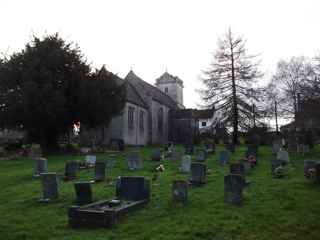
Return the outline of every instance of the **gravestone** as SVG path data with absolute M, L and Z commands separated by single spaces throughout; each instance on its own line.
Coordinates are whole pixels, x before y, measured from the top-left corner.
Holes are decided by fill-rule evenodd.
M 105 180 L 106 170 L 106 163 L 104 162 L 98 162 L 100 161 L 96 162 L 95 167 L 95 182 L 103 181 Z
M 243 176 L 245 176 L 245 172 L 244 165 L 241 163 L 233 163 L 231 164 L 230 165 L 230 174 L 237 174 Z
M 276 178 L 280 178 L 284 177 L 283 165 L 283 161 L 279 160 L 275 159 L 277 160 L 272 160 L 271 163 L 271 172 L 273 177 Z
M 43 173 L 47 173 L 47 159 L 43 158 L 36 157 L 38 158 L 34 158 L 35 164 L 34 173 L 33 177 L 36 178 L 40 177 L 40 174 Z
M 182 159 L 182 153 L 179 151 L 175 149 L 172 151 L 171 160 L 172 162 L 177 163 L 175 162 L 180 162 Z
M 207 154 L 205 149 L 198 149 L 197 152 L 197 156 L 196 161 L 199 162 L 205 162 L 207 157 Z
M 87 166 L 94 166 L 96 162 L 96 156 L 94 155 L 86 155 L 86 157 L 85 161 Z
M 139 151 L 134 151 L 130 152 L 127 156 L 127 162 L 129 170 L 134 170 L 141 169 L 143 167 L 142 160 L 141 160 Z
M 188 155 L 193 155 L 194 151 L 194 145 L 192 144 L 186 144 L 185 147 L 185 154 Z
M 115 151 L 124 151 L 124 141 L 121 139 L 111 139 L 110 142 L 110 149 L 114 150 Z
M 315 167 L 315 182 L 316 184 L 320 184 L 320 162 L 316 162 Z
M 189 173 L 191 169 L 191 156 L 189 155 L 184 155 L 182 159 L 181 166 L 181 172 L 185 173 Z
M 118 199 L 133 201 L 137 201 L 150 198 L 150 181 L 144 177 L 134 176 L 122 176 L 117 179 L 116 190 L 116 195 Z
M 226 144 L 225 148 L 232 153 L 236 152 L 235 151 L 235 145 L 233 144 L 228 143 L 230 144 Z
M 181 203 L 185 204 L 187 203 L 188 193 L 188 182 L 183 180 L 174 180 L 172 186 L 172 194 L 173 202 L 176 203 Z
M 88 204 L 92 202 L 92 194 L 91 183 L 89 182 L 78 182 L 74 184 L 74 186 L 76 194 L 76 201 L 77 205 L 83 205 Z
M 277 153 L 282 147 L 282 141 L 281 139 L 277 139 L 273 141 L 272 146 L 272 152 L 273 154 L 277 154 Z
M 302 150 L 303 154 L 309 153 L 310 151 L 310 146 L 308 145 L 303 145 L 303 149 Z
M 110 154 L 107 159 L 106 164 L 107 168 L 114 168 L 116 165 L 117 159 L 115 154 Z
M 47 202 L 58 198 L 58 178 L 56 173 L 41 173 L 40 175 L 42 183 L 42 198 L 39 200 L 42 202 Z
M 79 166 L 79 165 L 78 161 L 68 161 L 65 166 L 65 179 L 68 180 L 72 180 L 76 178 Z
M 205 184 L 207 180 L 206 175 L 206 173 L 207 169 L 205 164 L 197 162 L 195 162 L 191 164 L 191 177 L 190 182 L 195 185 L 200 185 Z
M 258 146 L 254 145 L 248 145 L 247 148 L 246 155 L 247 159 L 249 156 L 255 156 L 257 160 L 258 156 Z
M 153 161 L 160 161 L 161 159 L 161 150 L 159 149 L 153 149 L 152 153 L 151 158 Z
M 208 154 L 213 154 L 215 151 L 215 145 L 211 143 L 205 143 L 205 149 Z
M 219 156 L 219 163 L 221 167 L 222 165 L 222 167 L 229 163 L 229 155 L 228 151 L 220 151 Z
M 304 175 L 305 177 L 309 178 L 313 175 L 312 174 L 310 170 L 315 170 L 316 161 L 314 160 L 304 160 Z
M 224 177 L 224 201 L 227 203 L 233 204 L 234 205 L 241 206 L 243 201 L 243 189 L 245 185 L 245 181 L 243 176 L 234 174 L 230 174 L 230 175 Z
M 289 161 L 290 161 L 288 152 L 286 150 L 282 150 L 282 149 L 278 151 L 276 159 L 282 161 L 284 163 L 289 163 Z
M 245 175 L 249 174 L 251 169 L 251 165 L 249 161 L 246 159 L 241 159 L 239 162 L 243 164 L 244 168 Z

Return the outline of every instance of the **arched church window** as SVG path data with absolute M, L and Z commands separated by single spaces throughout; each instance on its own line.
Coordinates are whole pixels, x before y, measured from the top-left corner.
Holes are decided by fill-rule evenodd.
M 128 128 L 130 129 L 134 129 L 134 114 L 135 108 L 133 107 L 129 107 L 128 110 Z
M 141 132 L 144 132 L 144 111 L 142 110 L 140 110 L 139 123 L 139 127 Z
M 158 131 L 161 135 L 163 132 L 163 108 L 161 108 L 163 107 L 159 108 L 158 113 Z
M 168 93 L 168 87 L 165 87 L 165 93 Z

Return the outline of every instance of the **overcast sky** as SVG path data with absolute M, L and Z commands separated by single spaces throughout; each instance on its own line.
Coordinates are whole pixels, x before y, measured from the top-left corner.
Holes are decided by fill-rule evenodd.
M 9 54 L 22 48 L 30 41 L 32 35 L 42 36 L 46 33 L 52 33 L 59 32 L 63 38 L 77 43 L 89 61 L 96 67 L 100 67 L 105 64 L 107 69 L 123 77 L 132 69 L 139 76 L 147 82 L 152 83 L 167 69 L 169 73 L 179 76 L 184 82 L 184 102 L 187 107 L 195 107 L 199 100 L 198 94 L 193 90 L 200 87 L 199 76 L 212 60 L 212 56 L 217 44 L 217 38 L 225 33 L 229 26 L 237 34 L 243 36 L 247 41 L 247 47 L 251 53 L 260 53 L 262 62 L 261 70 L 265 71 L 267 76 L 274 71 L 277 61 L 281 58 L 288 58 L 292 56 L 303 55 L 311 57 L 320 52 L 320 0 L 228 0 L 196 0 L 192 1 L 184 0 L 161 0 L 157 1 L 149 0 L 80 1 L 66 0 L 27 0 L 0 0 L 0 14 L 1 26 L 0 51 Z

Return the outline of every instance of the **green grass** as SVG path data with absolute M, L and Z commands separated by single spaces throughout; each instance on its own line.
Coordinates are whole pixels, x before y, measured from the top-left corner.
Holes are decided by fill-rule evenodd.
M 207 163 L 211 173 L 208 177 L 208 183 L 202 187 L 190 187 L 189 192 L 189 200 L 187 206 L 174 206 L 171 201 L 171 184 L 173 179 L 188 179 L 188 175 L 181 174 L 177 171 L 178 165 L 172 163 L 167 160 L 162 161 L 166 168 L 152 188 L 151 200 L 147 208 L 133 213 L 122 219 L 120 223 L 109 229 L 87 229 L 75 230 L 68 227 L 67 208 L 76 200 L 72 182 L 61 182 L 59 190 L 60 196 L 58 200 L 48 204 L 38 203 L 41 193 L 40 180 L 32 180 L 33 168 L 33 160 L 25 158 L 16 160 L 0 161 L 0 239 L 6 240 L 13 239 L 117 239 L 211 239 L 219 240 L 236 239 L 294 239 L 313 240 L 320 239 L 320 186 L 316 186 L 303 177 L 303 157 L 291 154 L 292 168 L 287 179 L 272 179 L 270 171 L 271 148 L 261 146 L 259 166 L 247 177 L 252 183 L 245 191 L 243 207 L 237 207 L 224 203 L 223 176 L 229 172 L 229 167 L 219 168 L 216 154 L 209 159 Z M 108 173 L 113 179 L 121 175 L 138 175 L 152 178 L 153 174 L 152 169 L 156 165 L 147 158 L 150 154 L 150 148 L 143 148 L 144 169 L 136 172 L 128 171 L 123 156 L 119 155 L 117 167 Z M 49 171 L 63 173 L 64 165 L 67 160 L 85 158 L 77 156 L 48 156 L 48 163 Z M 109 199 L 115 195 L 115 186 L 108 186 L 105 182 L 93 185 L 94 200 Z M 90 180 L 93 176 L 93 170 L 81 171 L 77 180 Z M 244 155 L 245 147 L 240 147 L 232 157 L 234 162 Z M 315 149 L 309 156 L 320 157 L 320 149 Z M 101 160 L 105 159 L 106 155 L 99 154 L 96 159 Z

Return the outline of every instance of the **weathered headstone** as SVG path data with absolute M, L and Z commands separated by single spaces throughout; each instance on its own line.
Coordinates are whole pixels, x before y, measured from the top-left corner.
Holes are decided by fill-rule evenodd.
M 182 159 L 181 166 L 181 172 L 185 173 L 189 173 L 191 169 L 191 156 L 189 155 L 184 155 Z
M 303 152 L 302 150 L 303 154 L 305 154 L 310 152 L 310 146 L 308 145 L 303 145 L 303 150 L 302 148 Z
M 180 162 L 182 159 L 182 154 L 179 150 L 175 149 L 174 149 L 172 153 L 171 160 L 172 162 L 177 163 L 175 162 Z
M 209 142 L 205 143 L 205 149 L 208 154 L 213 154 L 215 151 L 215 145 L 212 143 L 207 143 Z
M 188 193 L 188 182 L 183 180 L 174 180 L 172 186 L 172 194 L 173 202 L 176 203 L 181 203 L 185 204 L 187 203 Z
M 107 168 L 114 168 L 116 164 L 117 160 L 117 156 L 114 154 L 110 154 L 107 159 L 106 164 Z
M 225 146 L 227 150 L 231 152 L 232 153 L 236 152 L 235 151 L 235 145 L 231 143 L 227 144 L 225 145 L 227 146 Z
M 320 184 L 320 162 L 316 162 L 315 167 L 315 182 L 316 184 Z
M 117 181 L 116 188 L 116 194 L 118 199 L 128 200 L 133 201 L 137 201 L 150 198 L 150 181 L 144 177 L 137 177 L 133 176 L 133 177 L 126 176 L 124 177 L 119 177 Z
M 220 151 L 219 156 L 219 163 L 221 167 L 222 165 L 222 167 L 229 163 L 229 155 L 228 151 Z
M 72 180 L 76 178 L 79 166 L 79 165 L 78 161 L 70 161 L 66 163 L 65 168 L 65 179 L 68 180 Z
M 254 145 L 248 145 L 247 148 L 246 155 L 247 159 L 249 156 L 256 156 L 254 157 L 258 158 L 258 146 Z
M 43 158 L 42 158 L 36 157 L 38 158 L 34 158 L 35 164 L 34 174 L 33 177 L 36 178 L 40 177 L 41 172 L 42 173 L 46 173 L 47 171 L 47 159 Z
M 244 165 L 241 163 L 233 163 L 231 164 L 230 165 L 230 174 L 236 174 L 240 175 L 245 176 L 245 172 Z
M 277 160 L 279 160 L 285 163 L 289 163 L 290 160 L 288 152 L 286 150 L 282 150 L 282 149 L 278 151 L 277 155 L 276 159 L 277 157 Z
M 193 155 L 194 151 L 194 145 L 192 144 L 185 144 L 185 154 L 189 155 Z
M 91 183 L 89 182 L 78 182 L 74 184 L 76 195 L 76 201 L 78 205 L 83 205 L 88 204 L 92 202 L 92 194 Z
M 160 161 L 161 159 L 161 150 L 159 149 L 153 149 L 152 153 L 151 158 L 153 161 Z
M 190 182 L 195 185 L 201 185 L 206 183 L 207 182 L 207 178 L 206 174 L 207 168 L 205 164 L 197 162 L 195 162 L 191 164 L 191 177 Z
M 316 161 L 314 160 L 304 160 L 304 176 L 308 178 L 309 178 L 313 175 L 312 174 L 310 170 L 315 171 L 315 169 Z
M 143 166 L 142 164 L 142 160 L 141 160 L 139 151 L 133 151 L 128 154 L 127 159 L 128 168 L 131 170 L 141 169 Z
M 100 161 L 96 162 L 95 167 L 95 182 L 102 181 L 106 180 L 105 179 L 106 171 L 106 163 L 104 162 L 98 162 Z
M 243 176 L 234 174 L 230 174 L 230 175 L 224 177 L 224 201 L 227 203 L 233 204 L 234 205 L 241 206 L 243 201 L 243 189 L 245 185 L 245 181 Z
M 251 169 L 251 165 L 249 161 L 246 159 L 241 159 L 239 162 L 243 164 L 245 173 L 245 175 L 249 174 Z
M 271 172 L 273 177 L 276 178 L 281 178 L 285 176 L 284 170 L 283 167 L 283 161 L 281 160 L 272 160 L 271 163 Z
M 201 162 L 205 162 L 207 157 L 207 154 L 205 149 L 198 149 L 197 152 L 197 156 L 196 161 Z
M 277 139 L 273 141 L 272 146 L 272 152 L 273 154 L 277 154 L 277 153 L 282 147 L 282 141 L 281 139 Z
M 94 155 L 86 155 L 86 157 L 85 161 L 87 166 L 94 166 L 96 162 L 96 156 Z
M 47 202 L 58 198 L 58 181 L 57 174 L 55 173 L 41 173 L 40 175 L 42 183 L 42 198 L 39 200 L 42 202 Z

